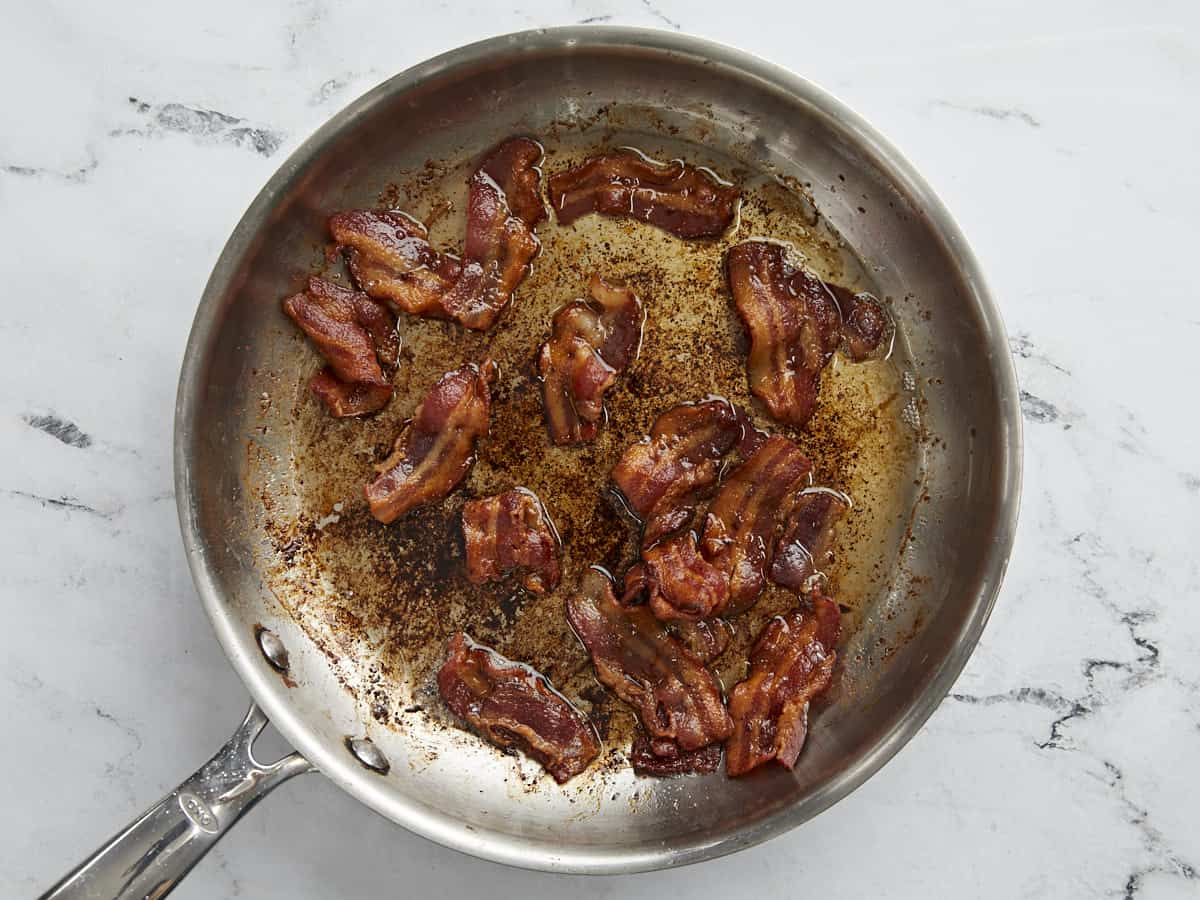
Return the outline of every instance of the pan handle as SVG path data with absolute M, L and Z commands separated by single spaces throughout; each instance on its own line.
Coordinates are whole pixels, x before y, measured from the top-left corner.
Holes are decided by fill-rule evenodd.
M 200 769 L 123 831 L 116 835 L 42 896 L 41 900 L 127 900 L 164 897 L 244 814 L 274 788 L 293 776 L 314 770 L 314 766 L 296 751 L 267 766 L 254 759 L 252 744 L 269 721 L 260 708 L 252 703 L 241 725 L 225 745 Z

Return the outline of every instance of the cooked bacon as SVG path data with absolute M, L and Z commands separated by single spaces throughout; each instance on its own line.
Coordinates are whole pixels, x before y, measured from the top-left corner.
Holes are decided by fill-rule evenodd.
M 855 362 L 860 362 L 867 358 L 879 348 L 888 331 L 888 318 L 878 300 L 869 293 L 855 293 L 844 287 L 831 283 L 826 283 L 838 304 L 841 314 L 841 332 L 846 355 Z
M 304 292 L 285 298 L 282 308 L 307 335 L 329 365 L 311 380 L 310 389 L 320 398 L 335 417 L 353 416 L 376 411 L 386 405 L 392 394 L 392 387 L 383 369 L 393 367 L 400 351 L 393 318 L 385 306 L 363 293 L 345 288 L 320 278 L 310 277 Z
M 627 150 L 589 158 L 577 167 L 554 174 L 548 181 L 551 201 L 560 224 L 569 225 L 579 217 L 591 212 L 646 221 L 682 238 L 715 237 L 725 232 L 735 218 L 740 194 L 737 188 L 719 181 L 712 173 L 677 160 L 667 164 L 656 163 L 637 152 Z
M 796 268 L 789 262 L 785 246 L 763 241 L 750 241 L 732 247 L 727 254 L 727 273 L 736 308 L 748 331 L 751 343 L 748 365 L 751 392 L 766 404 L 774 418 L 795 426 L 805 425 L 815 408 L 821 373 L 841 340 L 838 307 L 823 282 L 803 268 Z
M 496 374 L 494 365 L 489 361 L 480 366 L 469 364 L 445 374 L 423 399 L 414 416 L 397 437 L 392 455 L 376 467 L 379 476 L 364 489 L 373 516 L 386 525 L 415 507 L 445 497 L 465 476 L 474 462 L 477 439 L 488 432 L 490 411 L 489 386 Z
M 586 573 L 577 591 L 567 601 L 567 615 L 572 627 L 590 653 L 599 681 L 636 709 L 655 750 L 661 756 L 673 745 L 686 752 L 723 740 L 732 728 L 716 679 L 686 647 L 667 632 L 646 607 L 621 608 L 614 595 L 611 580 L 602 572 L 593 568 Z
M 674 745 L 672 755 L 658 755 L 653 751 L 650 740 L 640 732 L 633 742 L 630 753 L 630 762 L 635 773 L 640 776 L 665 777 L 688 774 L 709 774 L 716 771 L 720 764 L 722 748 L 720 744 L 716 743 L 691 751 L 681 751 Z
M 344 249 L 349 267 L 356 283 L 371 297 L 389 301 L 403 311 L 413 315 L 435 318 L 451 318 L 442 303 L 442 296 L 458 281 L 462 268 L 458 259 L 438 252 L 428 243 L 426 226 L 401 211 L 354 210 L 335 214 L 329 220 L 330 231 L 336 243 Z
M 648 438 L 629 447 L 612 470 L 612 480 L 630 508 L 644 521 L 642 545 L 648 547 L 690 522 L 699 498 L 718 478 L 721 460 L 744 434 L 744 426 L 735 407 L 727 401 L 715 399 L 703 402 L 676 406 L 656 418 Z
M 815 488 L 802 492 L 796 499 L 789 514 L 785 529 L 776 546 L 769 573 L 772 581 L 797 592 L 804 590 L 805 584 L 812 574 L 832 562 L 832 546 L 836 525 L 850 508 L 846 497 L 828 489 Z
M 375 412 L 384 407 L 394 393 L 391 384 L 348 383 L 339 379 L 331 368 L 327 366 L 319 371 L 309 382 L 309 390 L 322 401 L 332 416 L 339 417 L 357 416 Z
M 765 570 L 779 531 L 795 497 L 807 484 L 811 468 L 810 462 L 793 442 L 779 435 L 773 435 L 725 481 L 708 509 L 701 547 L 704 558 L 729 575 L 729 596 L 727 604 L 720 605 L 711 612 L 734 614 L 745 610 L 755 601 L 765 586 Z
M 623 605 L 628 605 L 635 594 L 645 590 L 650 611 L 659 619 L 666 622 L 695 622 L 715 614 L 725 607 L 730 597 L 730 576 L 727 569 L 712 564 L 699 553 L 695 532 L 690 531 L 670 538 L 642 551 L 642 562 L 631 568 L 625 579 Z
M 772 619 L 764 628 L 752 649 L 749 674 L 731 691 L 730 708 L 735 730 L 726 745 L 726 770 L 729 776 L 739 776 L 772 759 L 789 768 L 794 766 L 806 738 L 809 702 L 829 687 L 836 656 L 835 650 L 839 629 L 839 611 L 835 602 L 819 594 L 813 595 L 813 612 L 795 611 Z
M 610 285 L 596 273 L 589 281 L 590 300 L 578 299 L 561 308 L 554 316 L 552 337 L 540 348 L 539 368 L 542 378 L 545 415 L 552 441 L 560 446 L 593 440 L 604 413 L 604 395 L 636 357 L 640 345 L 645 317 L 642 302 L 631 290 Z
M 328 224 L 336 242 L 346 250 L 349 267 L 359 285 L 371 296 L 388 300 L 412 315 L 455 320 L 469 329 L 486 330 L 492 326 L 529 270 L 529 263 L 541 247 L 532 229 L 546 214 L 539 194 L 541 145 L 527 138 L 512 138 L 494 149 L 470 178 L 465 242 L 462 260 L 437 252 L 429 245 L 426 227 L 402 212 L 359 210 L 335 214 Z
M 560 576 L 558 556 L 559 543 L 557 533 L 540 499 L 532 492 L 523 488 L 514 488 L 504 493 L 465 503 L 462 513 L 462 524 L 465 542 L 468 579 L 475 584 L 500 580 L 514 570 L 523 571 L 523 585 L 532 592 L 540 594 L 557 586 Z
M 531 229 L 541 222 L 547 215 L 540 189 L 541 174 L 538 165 L 544 153 L 542 146 L 530 138 L 519 137 L 506 140 L 491 151 L 481 164 L 479 171 L 490 177 L 501 190 L 513 214 Z
M 733 637 L 733 630 L 729 623 L 719 617 L 695 622 L 678 622 L 673 624 L 672 630 L 676 637 L 704 664 L 708 665 L 720 657 L 728 647 Z
M 583 771 L 599 754 L 598 739 L 588 720 L 539 673 L 527 666 L 507 659 L 460 632 L 451 637 L 448 657 L 437 675 L 439 693 L 453 713 L 465 721 L 483 737 L 505 750 L 519 749 L 538 762 L 561 784 Z

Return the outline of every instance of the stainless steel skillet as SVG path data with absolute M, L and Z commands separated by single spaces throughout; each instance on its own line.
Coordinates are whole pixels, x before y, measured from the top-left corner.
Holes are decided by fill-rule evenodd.
M 501 863 L 560 872 L 633 872 L 693 863 L 748 847 L 813 817 L 865 781 L 911 738 L 949 690 L 982 633 L 1000 584 L 1013 538 L 1019 496 L 1021 443 L 1017 387 L 1004 329 L 974 257 L 946 210 L 911 166 L 870 126 L 828 94 L 783 69 L 718 44 L 669 33 L 625 28 L 564 28 L 502 36 L 439 56 L 386 81 L 337 115 L 293 154 L 254 200 L 225 247 L 201 299 L 183 364 L 175 428 L 176 487 L 182 531 L 195 583 L 223 647 L 255 700 L 244 723 L 211 762 L 51 890 L 50 897 L 162 897 L 251 805 L 290 776 L 316 769 L 396 824 L 450 847 Z M 333 663 L 281 604 L 265 574 L 274 553 L 258 485 L 265 459 L 277 515 L 287 515 L 288 489 L 299 472 L 287 418 L 263 409 L 282 373 L 296 381 L 294 342 L 277 302 L 314 259 L 329 211 L 370 202 L 387 171 L 517 133 L 538 133 L 556 123 L 586 123 L 617 111 L 633 127 L 720 150 L 746 167 L 805 185 L 822 215 L 872 267 L 872 281 L 888 297 L 920 388 L 921 485 L 884 590 L 865 602 L 857 647 L 888 646 L 887 657 L 854 673 L 851 686 L 822 714 L 795 774 L 780 769 L 736 782 L 717 776 L 653 782 L 616 778 L 582 804 L 579 796 L 496 776 L 511 760 L 489 760 L 421 723 L 397 730 L 374 722 L 348 683 L 371 667 L 363 658 Z M 250 746 L 269 716 L 297 752 L 269 766 L 254 759 Z

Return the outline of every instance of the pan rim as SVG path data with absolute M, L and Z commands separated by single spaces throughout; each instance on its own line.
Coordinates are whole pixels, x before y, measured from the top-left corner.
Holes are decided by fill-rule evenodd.
M 977 645 L 998 596 L 1015 537 L 1022 477 L 1022 424 L 1015 368 L 1001 316 L 977 259 L 954 219 L 922 176 L 890 142 L 841 100 L 808 80 L 751 53 L 710 40 L 665 30 L 605 25 L 534 29 L 489 38 L 440 54 L 387 79 L 338 112 L 295 149 L 248 206 L 225 245 L 201 296 L 184 354 L 176 402 L 174 456 L 176 500 L 185 552 L 194 582 L 219 641 L 245 686 L 286 739 L 332 781 L 381 815 L 415 833 L 452 849 L 507 865 L 559 873 L 600 874 L 632 873 L 685 865 L 729 854 L 774 837 L 821 813 L 860 786 L 890 760 L 919 731 L 950 690 Z M 833 119 L 869 150 L 891 179 L 919 204 L 962 278 L 988 340 L 989 362 L 997 387 L 1002 443 L 994 476 L 998 485 L 993 540 L 984 554 L 970 608 L 953 646 L 910 707 L 860 760 L 818 788 L 799 810 L 795 804 L 716 838 L 681 839 L 670 846 L 594 849 L 475 829 L 450 815 L 372 784 L 377 776 L 318 740 L 288 700 L 288 689 L 248 650 L 246 640 L 224 608 L 224 595 L 207 560 L 203 539 L 195 519 L 189 452 L 201 391 L 203 354 L 218 323 L 218 304 L 264 216 L 309 163 L 347 127 L 385 99 L 412 88 L 432 77 L 519 48 L 526 51 L 620 48 L 631 48 L 709 60 L 787 92 Z

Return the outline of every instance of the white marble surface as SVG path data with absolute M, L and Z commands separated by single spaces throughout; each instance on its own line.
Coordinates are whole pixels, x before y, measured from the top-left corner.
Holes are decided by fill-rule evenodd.
M 739 45 L 788 66 L 836 92 L 893 138 L 940 191 L 979 253 L 1002 305 L 1023 383 L 1027 449 L 1023 513 L 1009 578 L 982 643 L 954 691 L 918 737 L 868 784 L 817 820 L 760 848 L 683 871 L 622 878 L 550 877 L 505 869 L 448 852 L 393 827 L 316 776 L 290 783 L 250 816 L 183 884 L 181 898 L 387 896 L 659 897 L 750 890 L 758 895 L 1062 897 L 1174 897 L 1200 894 L 1200 433 L 1192 393 L 1200 372 L 1200 298 L 1188 271 L 1200 248 L 1200 13 L 1195 3 L 1038 2 L 702 3 L 677 0 L 530 0 L 500 15 L 487 3 L 282 2 L 5 3 L 0 74 L 5 125 L 0 131 L 0 281 L 5 290 L 0 326 L 0 556 L 5 628 L 1 631 L 0 896 L 31 896 L 196 766 L 242 715 L 246 694 L 218 648 L 190 583 L 177 531 L 170 470 L 171 419 L 178 366 L 197 297 L 226 236 L 254 193 L 294 146 L 338 108 L 381 79 L 434 53 L 496 32 L 587 20 L 681 29 Z

